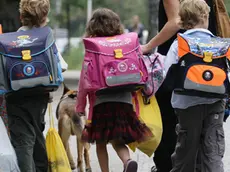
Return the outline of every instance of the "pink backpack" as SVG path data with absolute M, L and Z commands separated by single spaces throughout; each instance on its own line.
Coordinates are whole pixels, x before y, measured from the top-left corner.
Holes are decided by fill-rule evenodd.
M 148 78 L 148 74 L 147 69 L 143 61 L 142 54 L 139 43 L 137 33 L 129 33 L 125 34 L 119 35 L 112 37 L 106 37 L 84 38 L 85 54 L 83 66 L 85 89 L 90 92 L 96 92 L 96 94 L 103 94 L 111 92 L 119 91 L 134 91 L 144 86 Z
M 142 89 L 143 98 L 145 98 L 144 102 L 147 103 L 150 97 L 155 94 L 163 82 L 164 81 L 163 66 L 163 60 L 164 56 L 158 53 L 154 53 L 156 54 L 147 55 L 143 56 L 143 59 L 148 71 L 148 76 L 149 74 L 148 80 L 143 90 Z

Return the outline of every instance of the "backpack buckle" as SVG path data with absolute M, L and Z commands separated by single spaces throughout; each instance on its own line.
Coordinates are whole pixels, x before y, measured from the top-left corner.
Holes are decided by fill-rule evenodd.
M 213 54 L 212 52 L 204 52 L 204 56 L 203 61 L 208 63 L 212 62 L 212 58 Z
M 22 59 L 26 61 L 31 60 L 32 59 L 31 55 L 31 51 L 29 50 L 23 50 L 22 53 Z
M 116 49 L 114 50 L 115 56 L 115 58 L 123 58 L 123 56 L 122 49 Z

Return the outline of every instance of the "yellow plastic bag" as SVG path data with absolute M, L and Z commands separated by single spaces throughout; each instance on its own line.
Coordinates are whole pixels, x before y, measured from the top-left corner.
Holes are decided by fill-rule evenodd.
M 48 158 L 49 167 L 48 172 L 71 172 L 71 170 L 67 155 L 64 147 L 60 137 L 58 133 L 54 127 L 54 121 L 52 113 L 51 104 L 48 105 L 49 110 L 50 124 L 50 128 L 46 136 L 46 146 Z
M 159 146 L 162 136 L 163 129 L 162 128 L 162 122 L 160 110 L 157 102 L 155 96 L 152 96 L 150 100 L 150 104 L 149 105 L 145 105 L 143 102 L 142 94 L 139 90 L 137 93 L 137 97 L 139 105 L 140 120 L 146 124 L 152 132 L 153 136 L 148 140 L 144 142 L 140 143 L 135 142 L 128 145 L 129 146 L 131 150 L 135 152 L 136 148 L 138 149 L 150 157 L 152 156 L 158 146 Z M 135 101 L 133 98 L 133 105 Z

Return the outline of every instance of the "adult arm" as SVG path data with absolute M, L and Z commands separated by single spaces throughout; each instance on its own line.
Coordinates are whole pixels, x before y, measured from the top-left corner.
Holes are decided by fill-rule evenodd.
M 163 2 L 165 10 L 168 20 L 167 22 L 159 33 L 153 38 L 145 45 L 142 46 L 142 51 L 144 54 L 150 52 L 152 48 L 156 47 L 164 43 L 165 42 L 178 32 L 180 28 L 179 25 L 179 4 L 180 6 L 179 0 L 163 0 Z
M 68 69 L 68 65 L 65 61 L 60 52 L 58 52 L 58 55 L 60 62 L 62 70 L 62 72 L 64 72 Z

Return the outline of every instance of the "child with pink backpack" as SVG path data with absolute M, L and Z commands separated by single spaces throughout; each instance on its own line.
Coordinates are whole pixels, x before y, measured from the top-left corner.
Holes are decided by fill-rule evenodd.
M 136 161 L 131 160 L 128 147 L 125 145 L 136 141 L 141 142 L 152 136 L 150 129 L 138 119 L 138 116 L 134 110 L 132 102 L 132 94 L 146 83 L 148 76 L 147 69 L 143 61 L 137 35 L 133 33 L 127 34 L 124 35 L 122 25 L 119 16 L 109 9 L 102 8 L 95 11 L 86 29 L 86 37 L 84 41 L 86 51 L 80 78 L 76 109 L 78 115 L 85 115 L 86 99 L 87 95 L 89 98 L 89 120 L 83 132 L 82 137 L 83 141 L 91 143 L 96 143 L 97 155 L 102 172 L 109 172 L 108 154 L 106 146 L 110 142 L 124 165 L 124 172 L 137 172 L 138 165 Z

